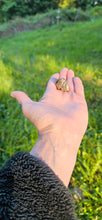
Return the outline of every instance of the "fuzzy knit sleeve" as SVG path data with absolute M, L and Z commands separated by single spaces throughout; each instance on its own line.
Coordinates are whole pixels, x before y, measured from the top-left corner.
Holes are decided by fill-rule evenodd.
M 75 220 L 74 205 L 73 199 L 69 191 L 54 173 L 44 162 L 33 156 L 28 153 L 18 152 L 10 158 L 0 170 L 0 219 L 5 220 L 9 219 L 18 220 L 48 220 L 46 219 L 55 220 Z

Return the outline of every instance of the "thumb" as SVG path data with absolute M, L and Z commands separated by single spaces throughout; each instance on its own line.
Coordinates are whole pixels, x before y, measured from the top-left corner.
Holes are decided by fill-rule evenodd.
M 24 92 L 18 91 L 14 91 L 11 93 L 11 97 L 15 98 L 22 107 L 22 111 L 26 118 L 27 117 L 31 122 L 31 112 L 30 114 L 32 103 L 34 103 Z
M 33 102 L 24 92 L 18 91 L 15 91 L 11 92 L 11 97 L 16 98 L 19 104 L 23 105 L 24 104 Z
M 21 104 L 22 108 L 22 111 L 25 117 L 29 119 L 33 124 L 35 124 L 36 114 L 38 112 L 38 108 L 36 108 L 36 102 L 33 102 L 24 92 L 18 91 L 14 91 L 11 93 L 11 97 L 15 98 L 16 100 L 17 98 L 18 103 Z

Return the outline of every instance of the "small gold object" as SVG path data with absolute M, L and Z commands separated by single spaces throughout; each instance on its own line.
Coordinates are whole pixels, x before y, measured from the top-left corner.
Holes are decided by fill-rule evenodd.
M 69 90 L 69 88 L 68 81 L 63 78 L 61 78 L 57 80 L 56 85 L 57 89 L 63 91 L 64 92 L 68 92 Z

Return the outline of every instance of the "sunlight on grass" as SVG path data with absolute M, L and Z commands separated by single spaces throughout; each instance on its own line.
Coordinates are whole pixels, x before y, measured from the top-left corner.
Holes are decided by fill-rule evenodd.
M 32 31 L 21 33 L 14 37 L 5 38 L 0 41 L 0 114 L 1 118 L 0 123 L 0 134 L 1 138 L 0 149 L 0 166 L 13 154 L 18 151 L 30 151 L 36 141 L 38 136 L 37 131 L 29 121 L 22 115 L 21 108 L 10 96 L 11 90 L 21 90 L 27 93 L 33 100 L 38 101 L 42 96 L 45 90 L 48 81 L 52 74 L 60 71 L 64 67 L 75 70 L 75 76 L 79 76 L 82 80 L 84 85 L 86 99 L 88 104 L 89 116 L 89 124 L 78 153 L 78 157 L 75 169 L 71 180 L 70 187 L 75 200 L 76 212 L 79 218 L 83 220 L 93 219 L 98 220 L 102 220 L 102 139 L 102 19 L 98 19 L 93 22 L 75 23 L 76 24 L 61 23 L 58 25 L 54 25 L 50 28 L 46 28 L 43 30 Z M 81 192 L 79 198 L 75 190 L 76 189 L 80 189 Z
M 13 70 L 11 66 L 8 66 L 4 64 L 2 60 L 0 60 L 0 92 L 2 95 L 3 97 L 3 93 L 9 93 L 12 87 L 13 82 L 12 79 L 12 72 Z

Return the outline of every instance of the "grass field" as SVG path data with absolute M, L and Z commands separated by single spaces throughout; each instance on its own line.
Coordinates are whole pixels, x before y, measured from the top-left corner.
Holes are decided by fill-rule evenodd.
M 44 93 L 46 86 L 48 80 L 53 73 L 58 72 L 64 67 L 75 70 L 75 75 L 80 77 L 82 79 L 85 89 L 85 93 L 89 111 L 89 124 L 78 153 L 77 163 L 70 183 L 70 189 L 73 195 L 75 202 L 75 206 L 78 219 L 89 220 L 102 220 L 102 19 L 100 18 L 93 21 L 70 23 L 60 23 L 57 25 L 40 30 L 26 32 L 16 35 L 15 37 L 11 36 L 4 38 L 0 40 L 0 118 L 1 116 L 0 125 L 0 166 L 13 154 L 18 151 L 30 151 L 37 139 L 37 131 L 33 126 L 22 114 L 21 109 L 15 100 L 10 97 L 11 90 L 21 90 L 25 92 L 34 100 L 38 101 Z

